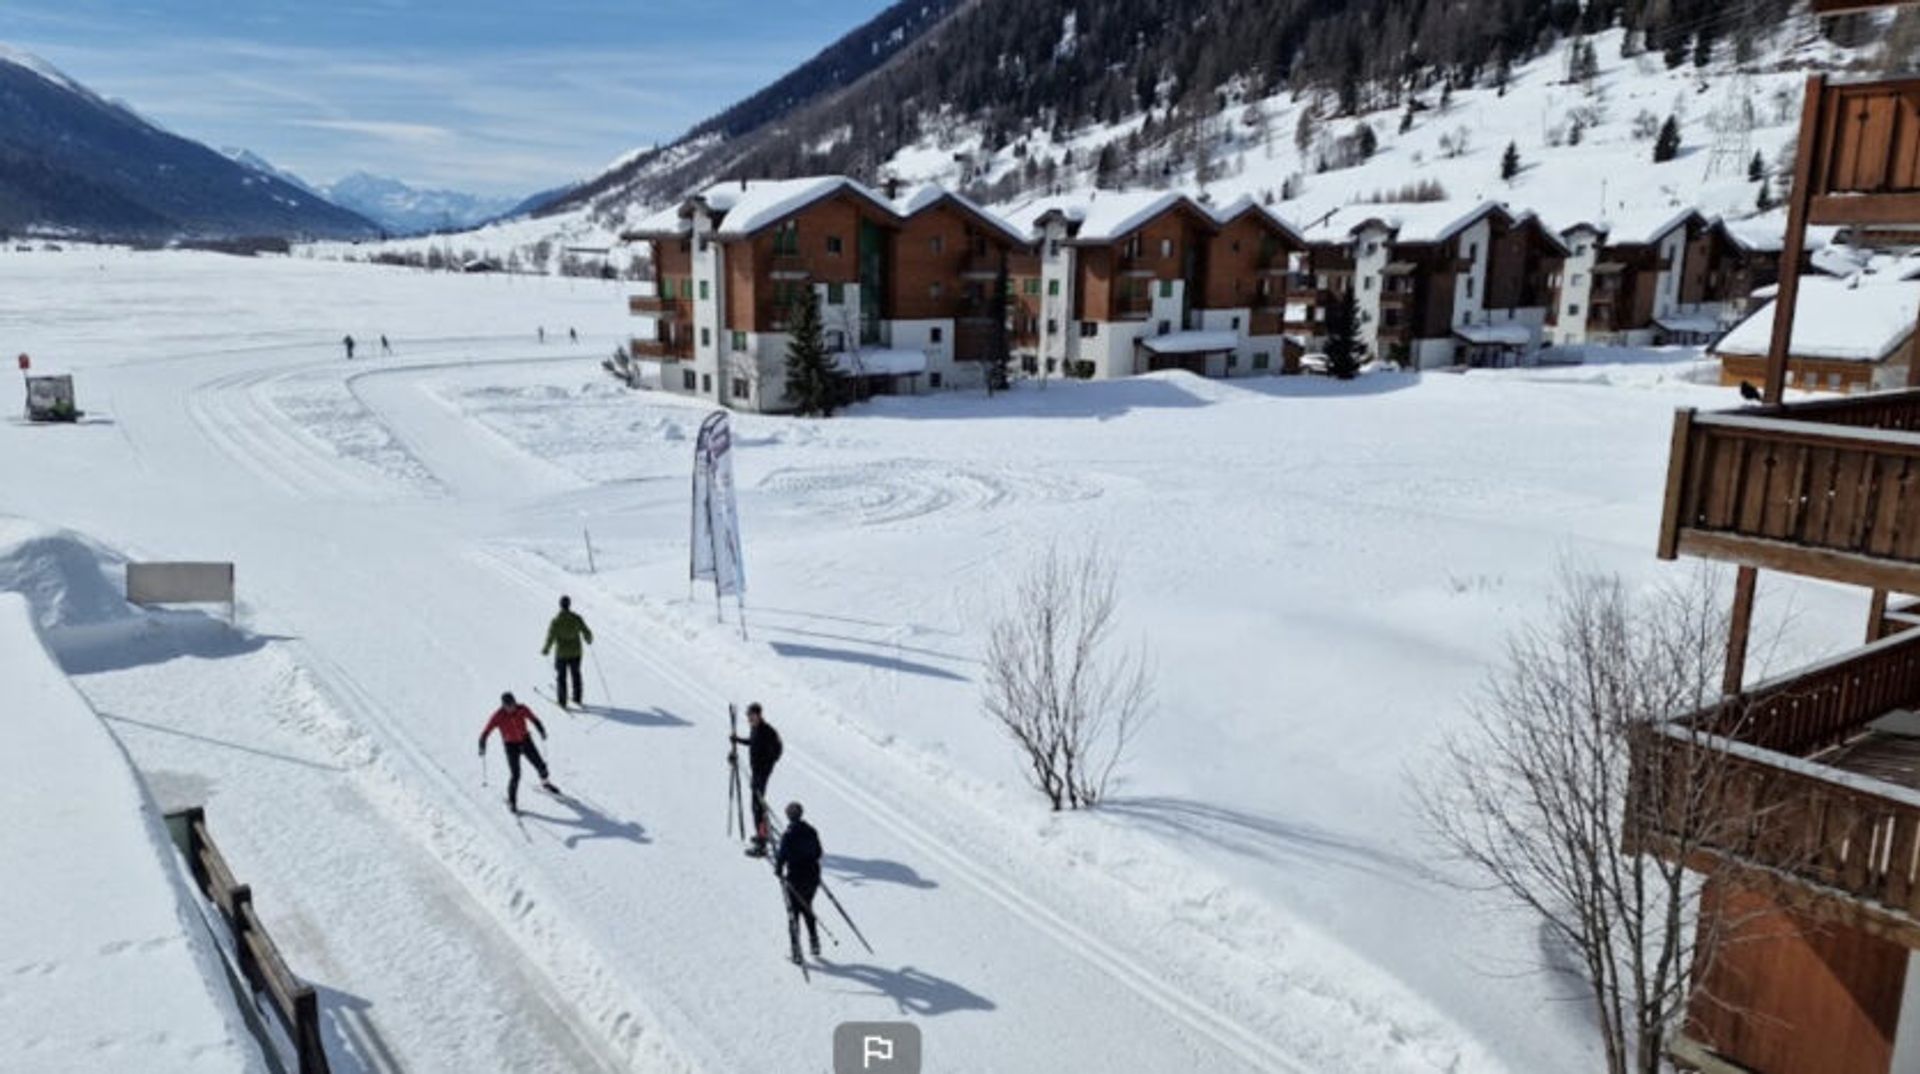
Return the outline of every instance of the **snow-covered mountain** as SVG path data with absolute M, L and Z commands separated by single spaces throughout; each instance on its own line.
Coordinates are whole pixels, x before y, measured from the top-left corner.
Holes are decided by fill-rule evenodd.
M 36 57 L 0 46 L 0 231 L 29 231 L 156 240 L 184 237 L 362 237 L 378 231 L 372 223 L 280 178 L 239 164 L 205 146 L 161 129 L 127 107 L 107 101 Z
M 441 189 L 418 188 L 396 179 L 357 172 L 322 188 L 329 200 L 375 221 L 388 231 L 399 234 L 417 234 L 431 231 L 470 228 L 511 213 L 524 199 L 509 197 L 491 197 Z

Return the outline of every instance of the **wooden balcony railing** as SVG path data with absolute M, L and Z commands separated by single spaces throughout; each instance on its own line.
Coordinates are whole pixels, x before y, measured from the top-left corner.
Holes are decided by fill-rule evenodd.
M 1806 107 L 1814 134 L 1809 171 L 1809 221 L 1816 224 L 1883 225 L 1920 223 L 1920 78 L 1836 84 L 1817 76 L 1809 80 Z
M 1626 830 L 1637 849 L 1676 858 L 1705 871 L 1732 867 L 1743 879 L 1825 904 L 1828 911 L 1857 918 L 1856 923 L 1920 947 L 1920 791 L 1849 772 L 1828 762 L 1837 747 L 1859 738 L 1873 721 L 1894 711 L 1920 706 L 1920 632 L 1908 631 L 1743 693 L 1666 725 L 1640 727 L 1632 742 L 1632 774 Z
M 1247 321 L 1247 336 L 1276 336 L 1286 331 L 1286 312 L 1275 309 L 1253 310 L 1253 316 Z
M 1676 416 L 1658 553 L 1664 559 L 1686 554 L 1902 592 L 1920 592 L 1920 431 L 1920 391 L 1907 391 L 1710 415 L 1681 410 Z
M 691 316 L 692 300 L 682 298 L 664 298 L 657 295 L 635 295 L 630 297 L 629 303 L 630 313 L 637 315 L 660 316 L 666 315 L 685 319 Z

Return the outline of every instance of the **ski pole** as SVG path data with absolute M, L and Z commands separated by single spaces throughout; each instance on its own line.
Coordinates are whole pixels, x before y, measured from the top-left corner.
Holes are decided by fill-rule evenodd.
M 821 890 L 827 897 L 869 954 L 874 954 L 873 949 L 831 890 L 822 879 Z
M 604 697 L 608 706 L 613 707 L 614 703 L 607 685 L 607 681 L 597 656 L 597 651 L 590 644 L 588 648 L 591 655 L 595 671 Z
M 482 784 L 483 788 L 490 787 L 486 769 L 484 750 L 479 753 L 478 757 L 482 779 Z
M 799 916 L 793 908 L 799 906 L 801 902 L 791 884 L 785 877 L 777 873 L 776 877 L 784 888 L 790 901 L 788 905 L 790 920 Z M 835 947 L 842 945 L 835 934 L 816 913 L 815 918 L 815 924 L 821 933 L 825 934 Z

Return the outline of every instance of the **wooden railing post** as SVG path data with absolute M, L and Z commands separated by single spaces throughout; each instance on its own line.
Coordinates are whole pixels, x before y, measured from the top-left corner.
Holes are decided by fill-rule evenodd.
M 1776 289 L 1776 305 L 1763 398 L 1766 404 L 1777 404 L 1782 400 L 1791 348 L 1808 214 L 1813 194 L 1813 169 L 1823 150 L 1821 132 L 1826 78 L 1818 74 L 1808 77 L 1799 139 L 1794 181 L 1788 200 L 1788 217 L 1781 259 L 1780 279 Z
M 1676 410 L 1671 441 L 1668 476 L 1656 556 L 1664 561 L 1676 559 L 1681 519 L 1680 514 L 1683 492 L 1691 476 L 1695 481 L 1699 478 L 1687 473 L 1690 463 L 1689 441 L 1695 412 L 1691 407 Z
M 321 1038 L 317 997 L 313 987 L 301 986 L 293 996 L 293 1036 L 300 1074 L 330 1074 Z
M 1884 619 L 1888 605 L 1889 591 L 1883 588 L 1875 588 L 1872 593 L 1865 641 L 1870 644 L 1879 640 L 1883 635 Z
M 1730 697 L 1738 695 L 1742 689 L 1755 591 L 1757 582 L 1757 568 L 1742 565 L 1737 572 L 1734 599 L 1730 617 L 1730 628 L 1723 679 L 1723 694 Z

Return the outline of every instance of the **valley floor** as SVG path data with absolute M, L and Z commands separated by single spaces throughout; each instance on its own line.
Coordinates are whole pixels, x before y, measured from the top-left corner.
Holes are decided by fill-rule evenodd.
M 930 1071 L 1565 1071 L 1594 1065 L 1582 1006 L 1531 923 L 1455 886 L 1414 814 L 1410 792 L 1516 628 L 1535 618 L 1564 563 L 1648 582 L 1678 570 L 1651 555 L 1673 407 L 1729 405 L 1734 393 L 1690 382 L 1691 351 L 1547 372 L 1205 382 L 1182 376 L 880 401 L 829 421 L 735 416 L 748 581 L 747 638 L 686 583 L 687 479 L 701 406 L 621 389 L 596 369 L 628 329 L 622 288 L 593 281 L 432 276 L 330 263 L 83 250 L 0 255 L 0 342 L 75 373 L 88 421 L 69 428 L 0 424 L 0 513 L 83 534 L 129 559 L 231 559 L 239 565 L 242 626 L 77 601 L 74 556 L 0 555 L 0 587 L 26 590 L 51 647 L 164 805 L 200 803 L 298 971 L 321 987 L 336 1070 L 826 1070 L 836 1022 L 911 1018 L 926 1032 Z M 1084 815 L 1049 815 L 979 705 L 986 626 L 1033 554 L 1099 542 L 1121 570 L 1123 633 L 1153 655 L 1160 704 L 1108 804 Z M 804 800 L 828 847 L 827 878 L 875 948 L 869 956 L 842 927 L 808 982 L 787 962 L 778 887 L 723 834 L 727 705 L 761 699 L 788 745 L 771 797 Z M 498 753 L 477 764 L 472 743 L 502 689 L 529 698 L 549 678 L 539 643 L 558 594 L 567 592 L 597 632 L 583 714 L 539 704 L 561 800 L 524 789 L 519 821 L 504 810 Z M 1792 611 L 1791 656 L 1852 638 L 1864 609 L 1830 588 L 1765 589 L 1765 607 Z M 344 333 L 394 339 L 395 356 L 344 362 Z

